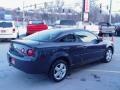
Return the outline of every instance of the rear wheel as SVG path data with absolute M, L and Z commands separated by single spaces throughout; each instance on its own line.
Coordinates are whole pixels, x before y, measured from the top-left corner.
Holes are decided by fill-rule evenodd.
M 113 53 L 111 48 L 108 48 L 106 51 L 106 53 L 104 59 L 102 61 L 105 63 L 107 63 L 111 61 L 112 59 Z
M 17 38 L 19 38 L 19 34 L 17 34 Z
M 68 66 L 66 62 L 62 60 L 58 60 L 54 63 L 53 64 L 49 72 L 49 76 L 53 81 L 58 82 L 62 81 L 66 76 L 68 71 Z

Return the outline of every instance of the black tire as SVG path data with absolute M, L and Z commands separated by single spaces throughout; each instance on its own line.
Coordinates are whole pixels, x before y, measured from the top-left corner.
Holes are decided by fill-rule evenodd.
M 109 49 L 106 49 L 106 52 L 104 58 L 103 57 L 102 62 L 107 63 L 111 61 L 112 59 L 113 52 L 111 48 L 107 48 Z
M 17 39 L 19 39 L 19 34 L 17 34 Z
M 118 31 L 115 31 L 115 36 L 118 36 Z
M 117 36 L 120 36 L 120 29 L 117 33 Z
M 16 38 L 14 39 L 19 39 L 19 33 L 18 31 Z
M 64 80 L 68 72 L 68 67 L 67 63 L 63 60 L 59 59 L 61 60 L 56 60 L 51 67 L 49 73 L 49 78 L 54 81 L 56 82 L 60 82 L 60 81 Z M 55 77 L 55 73 L 58 73 L 57 70 L 54 69 L 56 68 L 60 65 L 64 65 L 64 67 L 65 65 L 64 70 L 66 69 L 65 73 L 64 71 L 61 71 L 64 69 L 59 70 L 59 75 L 63 74 L 63 75 L 59 80 L 58 78 L 60 77 Z

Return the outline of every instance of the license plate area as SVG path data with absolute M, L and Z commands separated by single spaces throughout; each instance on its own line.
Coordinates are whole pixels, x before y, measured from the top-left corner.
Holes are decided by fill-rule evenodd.
M 1 33 L 6 33 L 6 30 L 1 30 Z

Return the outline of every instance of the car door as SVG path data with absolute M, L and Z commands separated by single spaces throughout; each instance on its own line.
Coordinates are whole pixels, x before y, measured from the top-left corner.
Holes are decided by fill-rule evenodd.
M 82 60 L 83 51 L 83 47 L 82 43 L 78 43 L 76 40 L 76 36 L 75 38 L 74 34 L 69 33 L 65 35 L 60 39 L 61 44 L 62 42 L 64 46 L 62 46 L 62 49 L 64 49 L 64 51 L 68 53 L 70 58 L 71 58 L 72 62 L 74 65 L 79 64 L 81 64 Z
M 82 63 L 87 63 L 95 61 L 101 59 L 103 57 L 106 46 L 106 45 L 100 42 L 98 42 L 97 36 L 87 31 L 78 31 L 74 33 L 77 35 L 77 38 L 79 35 L 79 39 L 82 41 L 84 50 L 83 59 Z

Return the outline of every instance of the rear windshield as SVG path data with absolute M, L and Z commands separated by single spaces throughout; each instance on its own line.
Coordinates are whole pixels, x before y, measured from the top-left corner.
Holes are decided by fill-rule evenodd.
M 62 20 L 60 23 L 60 25 L 76 25 L 75 21 L 73 20 Z
M 7 28 L 12 27 L 13 26 L 11 22 L 0 22 L 0 27 Z
M 55 31 L 49 30 L 44 30 L 46 31 L 41 31 L 28 36 L 22 39 L 31 40 L 44 42 L 49 41 L 47 42 L 51 41 L 54 41 L 56 38 L 60 33 L 60 31 L 55 30 L 57 31 L 53 30 Z
M 39 21 L 30 21 L 29 24 L 45 24 L 43 22 Z

